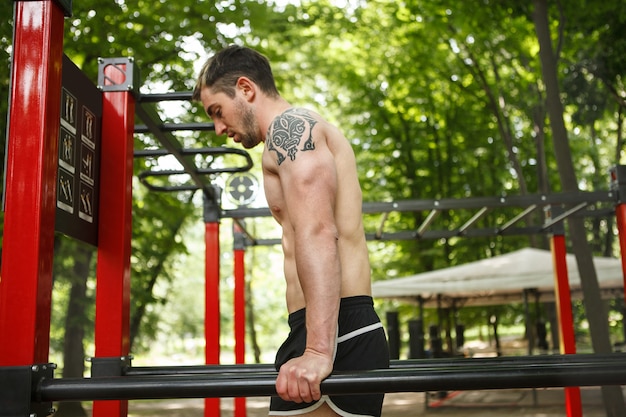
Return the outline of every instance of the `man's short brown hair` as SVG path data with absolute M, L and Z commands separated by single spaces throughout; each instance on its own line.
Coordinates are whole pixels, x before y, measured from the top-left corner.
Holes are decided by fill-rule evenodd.
M 231 97 L 235 97 L 235 88 L 237 81 L 240 77 L 245 76 L 258 85 L 261 90 L 268 95 L 274 97 L 279 95 L 276 87 L 269 61 L 266 57 L 253 49 L 237 45 L 232 45 L 217 53 L 206 61 L 199 74 L 192 96 L 192 100 L 199 100 L 201 91 L 204 87 L 209 87 L 215 92 L 222 92 Z

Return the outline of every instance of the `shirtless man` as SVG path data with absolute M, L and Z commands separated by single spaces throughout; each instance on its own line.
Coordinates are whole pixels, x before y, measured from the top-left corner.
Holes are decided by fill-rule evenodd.
M 389 367 L 389 357 L 385 335 L 380 321 L 373 308 L 369 259 L 362 221 L 362 197 L 356 169 L 355 156 L 349 143 L 340 131 L 315 112 L 292 107 L 277 91 L 269 62 L 264 56 L 251 49 L 233 45 L 216 54 L 203 65 L 192 98 L 201 101 L 207 114 L 213 121 L 217 135 L 226 134 L 247 149 L 265 142 L 262 160 L 265 193 L 272 215 L 282 227 L 287 308 L 289 313 L 290 334 L 277 353 L 276 366 L 279 372 L 276 383 L 277 397 L 271 398 L 270 415 L 328 416 L 381 416 L 383 395 L 321 396 L 320 383 L 334 370 L 363 370 Z

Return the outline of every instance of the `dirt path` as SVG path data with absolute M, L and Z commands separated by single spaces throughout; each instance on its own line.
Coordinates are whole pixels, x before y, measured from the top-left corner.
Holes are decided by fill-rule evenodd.
M 566 416 L 564 394 L 564 389 L 516 389 L 508 390 L 458 391 L 443 394 L 407 393 L 397 393 L 387 394 L 383 410 L 383 417 L 428 416 L 439 417 L 557 417 Z M 129 402 L 129 417 L 167 416 L 172 417 L 203 417 L 204 403 L 202 399 L 181 400 L 135 401 Z M 584 417 L 602 417 L 606 415 L 602 402 L 600 389 L 596 387 L 586 387 L 581 390 Z M 268 398 L 247 398 L 247 417 L 256 417 L 267 416 Z M 222 410 L 221 417 L 234 417 L 233 399 L 222 399 Z

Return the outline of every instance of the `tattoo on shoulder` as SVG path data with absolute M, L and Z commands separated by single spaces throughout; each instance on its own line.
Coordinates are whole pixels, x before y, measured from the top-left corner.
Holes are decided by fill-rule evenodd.
M 313 141 L 312 132 L 313 128 L 317 122 L 307 110 L 292 108 L 284 112 L 273 121 L 269 128 L 267 144 L 269 150 L 275 152 L 277 156 L 277 161 L 279 166 L 288 156 L 294 162 L 298 151 L 308 151 L 316 149 Z

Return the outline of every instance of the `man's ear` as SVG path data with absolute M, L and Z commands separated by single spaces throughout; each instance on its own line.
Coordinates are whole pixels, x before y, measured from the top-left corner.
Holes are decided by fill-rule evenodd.
M 246 77 L 242 76 L 237 80 L 236 87 L 237 89 L 243 96 L 249 102 L 253 100 L 256 94 L 257 86 L 253 81 Z

